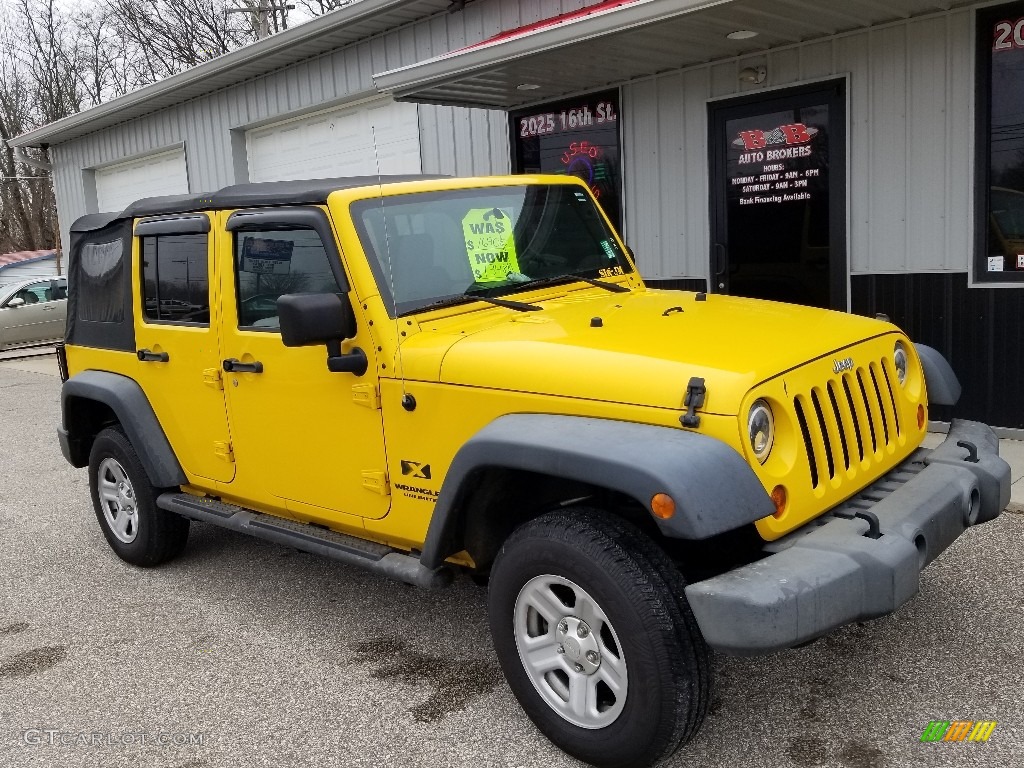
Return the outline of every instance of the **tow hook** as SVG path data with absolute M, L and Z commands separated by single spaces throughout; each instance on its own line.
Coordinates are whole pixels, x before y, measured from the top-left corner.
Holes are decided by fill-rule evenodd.
M 955 444 L 959 447 L 966 449 L 969 454 L 965 461 L 972 463 L 979 463 L 977 448 L 975 444 L 966 440 L 960 440 Z

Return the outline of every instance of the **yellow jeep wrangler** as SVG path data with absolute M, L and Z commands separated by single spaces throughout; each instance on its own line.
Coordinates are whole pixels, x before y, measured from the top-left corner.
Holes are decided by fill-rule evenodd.
M 444 586 L 460 570 L 489 583 L 489 619 L 498 661 L 527 715 L 560 748 L 597 766 L 646 765 L 670 753 L 695 733 L 707 712 L 711 681 L 710 650 L 752 655 L 800 645 L 845 624 L 891 613 L 917 593 L 919 572 L 970 526 L 996 518 L 1009 499 L 1009 470 L 987 425 L 955 420 L 941 447 L 923 450 L 929 402 L 955 403 L 960 387 L 945 359 L 884 321 L 784 304 L 646 288 L 630 255 L 584 185 L 569 177 L 515 176 L 467 179 L 411 177 L 362 178 L 238 185 L 204 196 L 144 199 L 117 213 L 85 216 L 73 225 L 60 444 L 69 463 L 88 469 L 95 514 L 111 548 L 128 563 L 152 567 L 182 552 L 192 520 L 217 525 L 428 587 Z

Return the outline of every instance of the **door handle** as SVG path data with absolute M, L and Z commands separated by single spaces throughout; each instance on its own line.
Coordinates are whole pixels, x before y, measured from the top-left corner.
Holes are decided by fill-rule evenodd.
M 260 361 L 255 361 L 251 363 L 244 363 L 234 357 L 223 360 L 223 368 L 225 372 L 234 373 L 263 373 L 263 365 Z
M 720 243 L 714 243 L 714 263 L 715 275 L 718 279 L 717 287 L 719 291 L 725 292 L 726 285 L 724 276 L 728 268 L 727 250 L 724 244 Z
M 715 274 L 720 275 L 724 274 L 727 268 L 726 249 L 722 243 L 717 243 L 714 245 L 715 259 Z
M 56 308 L 52 306 L 45 306 L 41 307 L 42 311 L 52 311 Z
M 146 362 L 169 362 L 169 354 L 166 352 L 154 352 L 148 349 L 141 349 L 137 351 L 137 357 L 139 361 Z

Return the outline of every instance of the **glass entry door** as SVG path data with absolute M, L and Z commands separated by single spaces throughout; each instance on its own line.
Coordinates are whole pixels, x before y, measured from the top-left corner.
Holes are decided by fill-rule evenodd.
M 711 287 L 721 293 L 846 310 L 845 81 L 839 81 L 710 104 L 709 108 L 711 163 Z

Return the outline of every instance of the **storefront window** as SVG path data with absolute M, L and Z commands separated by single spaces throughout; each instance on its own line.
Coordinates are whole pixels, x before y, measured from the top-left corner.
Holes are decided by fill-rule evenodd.
M 511 114 L 510 119 L 514 151 L 514 168 L 517 173 L 545 173 L 574 175 L 586 181 L 611 222 L 621 231 L 621 177 L 618 93 L 613 91 L 530 108 Z
M 976 280 L 988 282 L 1024 282 L 1024 2 L 978 11 L 978 92 L 977 96 L 978 184 L 976 203 L 977 247 Z

